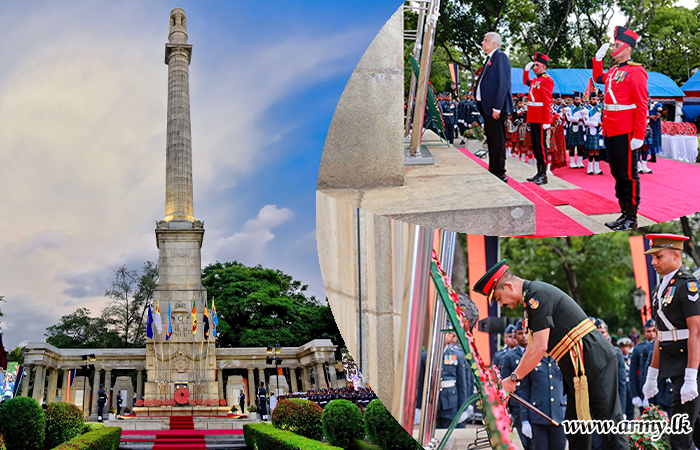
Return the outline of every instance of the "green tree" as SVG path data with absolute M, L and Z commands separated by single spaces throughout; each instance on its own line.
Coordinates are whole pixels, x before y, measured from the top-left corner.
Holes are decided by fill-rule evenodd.
M 62 316 L 58 324 L 48 327 L 45 334 L 46 338 L 46 342 L 59 348 L 94 348 L 117 347 L 121 346 L 123 342 L 120 336 L 116 330 L 110 328 L 109 321 L 102 317 L 94 318 L 90 316 L 90 311 L 86 308 L 80 308 L 70 314 Z
M 155 263 L 148 261 L 144 263 L 140 276 L 136 270 L 129 270 L 125 264 L 115 270 L 115 277 L 110 289 L 104 294 L 109 298 L 108 305 L 102 310 L 102 318 L 118 333 L 122 340 L 122 346 L 127 347 L 131 346 L 139 347 L 144 345 L 146 333 L 146 315 L 148 304 L 153 301 L 153 297 L 158 279 L 158 267 Z
M 308 297 L 304 294 L 308 287 L 279 270 L 264 268 L 260 265 L 249 267 L 236 261 L 223 263 L 217 262 L 209 265 L 203 269 L 202 283 L 206 287 L 208 298 L 216 303 L 219 325 L 217 331 L 217 345 L 224 347 L 253 347 L 266 346 L 278 342 L 283 346 L 300 346 L 313 339 L 322 338 L 329 338 L 340 347 L 344 345 L 329 307 L 320 304 L 314 296 Z

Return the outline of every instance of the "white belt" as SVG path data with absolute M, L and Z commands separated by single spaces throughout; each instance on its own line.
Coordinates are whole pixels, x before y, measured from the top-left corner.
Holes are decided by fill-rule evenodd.
M 527 106 L 543 106 L 543 102 L 529 102 L 528 101 Z
M 689 329 L 674 329 L 670 331 L 661 331 L 660 342 L 666 342 L 671 341 L 684 340 L 689 338 Z
M 441 387 L 443 388 L 447 388 L 456 386 L 456 380 L 444 380 L 442 381 L 441 382 Z
M 636 109 L 636 104 L 634 105 L 630 105 L 610 104 L 605 104 L 605 110 L 610 111 L 620 111 Z

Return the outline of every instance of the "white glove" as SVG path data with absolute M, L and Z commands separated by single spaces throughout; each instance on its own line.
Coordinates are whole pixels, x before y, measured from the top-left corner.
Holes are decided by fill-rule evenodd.
M 531 69 L 534 63 L 531 61 L 526 64 L 524 68 L 525 72 L 529 72 Z
M 543 130 L 545 130 L 549 129 L 551 125 L 549 124 L 543 124 Z
M 529 422 L 530 421 L 523 421 L 522 424 L 522 434 L 526 436 L 528 438 L 532 439 L 533 434 L 532 433 L 532 428 Z
M 422 409 L 416 408 L 414 418 L 414 425 L 420 423 L 421 414 L 421 410 Z
M 640 397 L 636 396 L 637 397 L 633 397 L 632 402 L 635 407 L 642 407 L 642 400 Z
M 657 380 L 658 376 L 658 369 L 652 368 L 654 367 L 649 367 L 647 375 L 646 380 L 643 386 L 642 391 L 644 395 L 647 400 L 655 396 L 658 392 Z
M 642 408 L 645 409 L 646 409 L 650 407 L 650 403 L 649 403 L 648 399 L 645 398 L 642 402 Z
M 461 415 L 458 421 L 458 423 L 461 423 L 467 420 L 469 416 L 467 409 Z
M 626 414 L 623 414 L 623 420 L 627 420 L 627 418 Z
M 680 394 L 681 404 L 688 402 L 698 397 L 698 385 L 697 380 L 698 370 L 696 369 L 686 368 L 685 371 L 684 383 L 680 390 Z
M 642 147 L 642 146 L 644 142 L 642 139 L 634 139 L 634 137 L 631 141 L 630 145 L 632 150 L 638 149 L 638 148 Z
M 603 61 L 602 60 L 605 56 L 610 46 L 610 44 L 608 43 L 604 43 L 597 52 L 595 56 L 595 59 L 599 61 Z
M 467 409 L 467 414 L 469 419 L 470 418 L 474 416 L 474 407 L 473 405 L 469 405 Z

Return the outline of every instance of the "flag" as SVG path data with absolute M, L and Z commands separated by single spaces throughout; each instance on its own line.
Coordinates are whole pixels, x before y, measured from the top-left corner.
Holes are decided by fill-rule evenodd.
M 171 309 L 171 304 L 169 300 L 168 307 L 168 326 L 166 332 L 166 339 L 167 341 L 170 337 L 172 333 L 172 325 L 171 316 L 172 318 Z
M 589 78 L 587 86 L 584 92 L 584 97 L 588 98 L 591 92 L 597 92 L 597 90 L 592 78 Z
M 154 337 L 152 326 L 154 322 L 150 303 L 149 301 L 148 308 L 148 314 L 147 333 L 147 337 L 151 339 L 153 339 L 153 335 Z
M 448 64 L 448 67 L 450 74 L 451 79 L 453 83 L 454 92 L 456 97 L 459 97 L 459 74 L 458 65 L 456 64 Z
M 209 324 L 208 311 L 205 303 L 204 315 L 203 313 L 204 332 L 204 336 L 207 341 L 209 338 L 209 328 L 210 330 Z
M 159 334 L 162 332 L 162 321 L 160 313 L 159 304 L 159 300 L 157 300 L 155 311 L 154 319 L 156 328 L 157 329 Z
M 193 334 L 196 334 L 197 326 L 197 317 L 196 304 L 194 300 L 193 299 L 192 319 L 192 326 Z
M 212 334 L 214 338 L 216 338 L 218 325 L 218 316 L 216 311 L 215 302 L 213 299 L 212 304 L 212 309 L 213 313 L 212 320 L 213 327 L 212 328 Z
M 65 370 L 63 375 L 68 377 L 66 394 L 66 402 L 70 402 L 70 390 L 74 379 L 76 374 L 76 369 L 71 369 L 66 372 Z M 30 373 L 27 373 L 26 376 L 30 376 Z

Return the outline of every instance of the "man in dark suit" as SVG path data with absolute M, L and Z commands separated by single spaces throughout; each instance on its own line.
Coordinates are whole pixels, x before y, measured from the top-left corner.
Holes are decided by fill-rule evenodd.
M 489 154 L 489 171 L 503 181 L 507 183 L 505 164 L 506 152 L 505 148 L 506 140 L 505 126 L 506 116 L 513 112 L 511 85 L 511 64 L 509 58 L 500 48 L 502 41 L 499 33 L 491 32 L 485 35 L 481 47 L 488 56 L 475 85 L 476 98 L 479 111 L 484 120 L 484 125 Z

